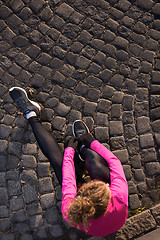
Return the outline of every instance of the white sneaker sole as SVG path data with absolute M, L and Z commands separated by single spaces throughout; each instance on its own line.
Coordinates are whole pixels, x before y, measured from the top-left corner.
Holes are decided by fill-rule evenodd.
M 19 87 L 13 87 L 9 89 L 10 92 L 14 90 L 14 89 L 18 89 L 24 92 L 25 95 L 28 101 L 36 107 L 37 107 L 40 113 L 41 109 L 41 108 L 39 104 L 29 99 L 27 94 L 25 90 L 23 88 Z

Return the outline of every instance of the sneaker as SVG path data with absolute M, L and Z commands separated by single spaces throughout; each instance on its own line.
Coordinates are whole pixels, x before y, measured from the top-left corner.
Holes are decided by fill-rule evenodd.
M 77 120 L 73 123 L 72 127 L 72 131 L 74 136 L 78 138 L 82 135 L 88 133 L 90 133 L 89 129 L 86 124 L 82 121 L 81 120 Z
M 13 87 L 9 89 L 9 91 L 10 95 L 13 100 L 18 106 L 20 110 L 26 118 L 26 114 L 27 114 L 32 111 L 36 113 L 38 115 L 40 112 L 41 108 L 39 104 L 35 102 L 30 100 L 27 95 L 26 91 L 22 88 L 18 87 Z
M 77 120 L 73 123 L 72 127 L 72 131 L 74 136 L 78 138 L 82 135 L 88 133 L 90 133 L 89 129 L 86 124 L 82 121 L 81 120 Z M 84 146 L 85 148 L 85 145 L 81 145 L 80 147 L 79 145 L 78 151 L 78 155 L 81 161 L 85 161 L 85 157 L 82 153 L 81 151 Z

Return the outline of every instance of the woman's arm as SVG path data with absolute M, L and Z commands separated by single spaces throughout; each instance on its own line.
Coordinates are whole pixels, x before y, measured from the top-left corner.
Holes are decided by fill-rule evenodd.
M 65 150 L 63 159 L 62 172 L 62 195 L 63 193 L 62 202 L 62 206 L 61 211 L 62 209 L 62 214 L 64 214 L 67 208 L 70 201 L 76 196 L 77 192 L 77 188 L 75 176 L 74 158 L 75 150 L 71 147 L 67 147 Z
M 123 198 L 123 200 L 127 205 L 128 203 L 128 187 L 127 183 L 123 169 L 122 165 L 118 158 L 110 151 L 100 143 L 96 140 L 94 140 L 91 144 L 90 146 L 92 150 L 93 150 L 102 156 L 107 162 L 110 169 L 110 177 L 111 181 L 110 188 L 111 190 L 117 193 L 120 198 Z

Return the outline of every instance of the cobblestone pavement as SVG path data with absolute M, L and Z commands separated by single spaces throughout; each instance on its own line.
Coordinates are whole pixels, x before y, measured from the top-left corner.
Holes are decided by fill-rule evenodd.
M 160 155 L 160 57 L 159 49 L 160 45 L 160 1 L 144 0 L 131 1 L 127 0 L 65 0 L 9 0 L 0 2 L 0 51 L 1 55 L 0 70 L 0 91 L 1 103 L 0 116 L 1 122 L 0 131 L 0 236 L 2 240 L 64 239 L 68 240 L 85 239 L 133 239 L 145 232 L 155 228 L 160 224 L 160 205 L 158 205 L 160 197 L 160 165 L 158 159 Z M 121 161 L 123 165 L 129 188 L 129 218 L 123 228 L 116 233 L 104 238 L 95 238 L 69 227 L 62 218 L 60 213 L 61 199 L 61 188 L 56 179 L 48 161 L 40 151 L 27 120 L 18 112 L 7 91 L 13 86 L 19 86 L 25 88 L 31 96 L 43 106 L 41 119 L 46 128 L 53 132 L 63 151 L 64 137 L 71 135 L 71 123 L 77 119 L 84 119 L 95 136 L 99 141 L 106 144 Z M 141 214 L 133 216 L 136 212 Z

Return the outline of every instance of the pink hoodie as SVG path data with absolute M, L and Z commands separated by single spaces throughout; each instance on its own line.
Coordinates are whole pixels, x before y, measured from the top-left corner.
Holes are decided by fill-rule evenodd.
M 127 183 L 121 163 L 113 153 L 111 152 L 100 143 L 96 140 L 91 143 L 91 149 L 101 155 L 107 162 L 110 169 L 110 175 L 111 183 L 109 187 L 111 191 L 111 199 L 108 205 L 106 213 L 97 219 L 89 220 L 87 232 L 81 224 L 80 230 L 90 235 L 98 237 L 102 237 L 110 234 L 120 229 L 127 219 L 128 213 L 128 187 Z M 71 201 L 73 200 L 77 193 L 77 189 L 75 176 L 74 157 L 75 150 L 68 146 L 65 150 L 63 162 L 62 173 L 63 177 L 62 184 L 62 195 L 63 193 L 62 202 L 62 214 L 64 215 Z M 68 222 L 67 214 L 64 218 Z M 77 227 L 75 224 L 75 228 Z

